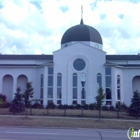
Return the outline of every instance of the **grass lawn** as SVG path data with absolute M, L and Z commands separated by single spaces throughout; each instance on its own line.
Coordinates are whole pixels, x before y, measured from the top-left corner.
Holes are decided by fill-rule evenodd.
M 125 121 L 105 120 L 98 121 L 98 119 L 96 120 L 92 119 L 72 118 L 38 118 L 30 116 L 30 117 L 25 118 L 24 116 L 22 117 L 12 117 L 6 116 L 4 117 L 0 116 L 0 126 L 22 126 L 39 127 L 37 126 L 46 127 L 62 127 L 79 128 L 88 128 L 111 129 L 123 129 L 128 130 L 128 128 L 133 127 L 136 129 L 139 129 L 140 127 L 140 123 L 136 122 Z
M 47 109 L 32 109 L 31 114 L 31 115 L 36 116 L 64 116 L 64 110 L 62 109 L 49 109 L 48 114 L 47 113 Z M 98 118 L 98 112 L 99 114 L 98 110 L 83 110 L 83 117 Z M 79 108 L 79 110 L 73 109 L 75 110 L 71 109 L 67 109 L 66 112 L 66 116 L 77 117 L 81 116 L 79 117 L 81 117 L 82 112 Z M 117 118 L 117 112 L 115 111 L 101 111 L 102 118 Z M 131 116 L 130 116 L 125 112 L 121 112 L 119 113 L 120 119 L 129 119 L 133 120 L 134 119 L 135 121 L 135 117 Z M 1 108 L 0 110 L 0 114 L 3 115 L 10 115 L 14 113 L 9 112 L 9 109 L 5 108 Z M 20 112 L 22 113 L 16 113 L 16 115 L 23 115 L 27 114 L 24 112 Z M 30 115 L 30 109 L 28 109 L 28 115 Z M 138 120 L 140 120 L 140 117 L 138 117 Z
M 111 120 L 110 118 L 114 118 L 116 119 L 116 112 L 112 111 L 102 111 L 102 118 L 109 118 L 110 120 L 105 120 L 101 119 L 101 121 L 98 121 L 98 111 L 96 110 L 85 110 L 83 111 L 83 115 L 81 118 L 81 110 L 70 110 L 70 109 L 66 111 L 66 115 L 72 117 L 66 118 L 68 117 L 58 118 L 44 117 L 47 116 L 64 116 L 64 110 L 54 109 L 55 110 L 51 109 L 49 111 L 49 115 L 47 115 L 47 110 L 45 109 L 33 109 L 32 112 L 32 116 L 28 116 L 28 117 L 29 118 L 25 118 L 25 112 L 20 113 L 16 113 L 15 117 L 13 116 L 0 116 L 0 126 L 26 126 L 35 127 L 39 126 L 46 127 L 60 127 L 87 128 L 96 128 L 115 129 L 124 129 L 128 130 L 128 128 L 133 127 L 136 129 L 140 129 L 140 122 L 130 121 L 129 121 L 129 119 L 133 119 L 135 120 L 135 117 L 128 116 L 126 113 L 127 112 L 120 112 L 120 117 L 121 119 L 115 120 Z M 0 109 L 0 114 L 3 115 L 12 115 L 12 113 L 10 113 L 8 109 Z M 128 121 L 118 121 L 122 119 L 127 119 Z M 28 115 L 30 114 L 30 109 L 28 109 Z M 17 115 L 24 115 L 21 117 L 17 117 Z M 45 116 L 43 117 L 35 117 L 33 116 Z M 140 117 L 136 120 L 140 121 Z

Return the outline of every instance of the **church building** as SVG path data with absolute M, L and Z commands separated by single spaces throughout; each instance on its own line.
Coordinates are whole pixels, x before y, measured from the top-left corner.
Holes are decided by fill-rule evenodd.
M 50 102 L 55 102 L 53 103 L 57 105 L 62 104 L 72 105 L 81 104 L 89 104 L 95 102 L 95 97 L 99 88 L 102 87 L 106 96 L 104 103 L 106 105 L 111 105 L 115 106 L 117 101 L 123 102 L 127 105 L 130 105 L 131 99 L 133 95 L 133 91 L 140 90 L 140 55 L 107 55 L 105 51 L 103 51 L 103 45 L 102 38 L 99 32 L 94 28 L 85 24 L 84 23 L 82 18 L 79 24 L 68 29 L 63 35 L 61 41 L 60 49 L 53 52 L 53 55 L 8 55 L 0 54 L 0 93 L 7 95 L 7 101 L 11 101 L 14 97 L 17 87 L 21 87 L 22 93 L 25 90 L 27 81 L 31 82 L 34 89 L 34 99 L 41 99 L 41 103 L 45 106 Z

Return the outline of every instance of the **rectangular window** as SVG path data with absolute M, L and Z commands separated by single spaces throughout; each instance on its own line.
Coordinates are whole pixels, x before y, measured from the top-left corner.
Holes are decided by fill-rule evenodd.
M 110 88 L 106 88 L 106 99 L 111 99 L 111 89 Z
M 48 76 L 48 86 L 53 86 L 53 76 Z
M 120 100 L 120 89 L 117 89 L 117 99 Z
M 57 104 L 60 105 L 61 104 L 61 100 L 57 100 Z
M 40 79 L 40 99 L 41 99 L 40 103 L 43 104 L 43 82 L 44 84 L 43 79 L 43 74 L 41 74 Z
M 106 105 L 112 105 L 112 102 L 110 101 L 106 101 Z
M 57 98 L 61 98 L 61 92 L 62 94 L 61 88 L 57 88 Z
M 85 90 L 86 89 L 82 88 L 81 95 L 81 99 L 85 99 Z
M 43 96 L 43 88 L 41 88 L 40 91 L 40 97 L 42 100 Z
M 111 87 L 111 76 L 106 76 L 106 87 Z
M 87 103 L 85 101 L 81 101 L 81 105 L 85 105 Z
M 53 88 L 48 88 L 48 98 L 53 98 Z
M 73 100 L 73 105 L 77 105 L 77 101 L 75 100 Z
M 41 75 L 41 82 L 40 86 L 43 87 L 43 75 Z
M 53 73 L 53 67 L 48 67 L 48 74 L 52 75 Z
M 77 76 L 73 76 L 73 87 L 77 87 Z
M 97 76 L 97 82 L 99 87 L 103 86 L 100 84 L 102 83 L 101 76 Z
M 77 99 L 77 88 L 73 88 L 73 99 Z
M 111 68 L 110 67 L 106 67 L 105 71 L 106 75 L 111 75 Z
M 62 86 L 62 85 L 61 82 L 62 84 L 62 80 L 61 76 L 57 76 L 57 86 Z

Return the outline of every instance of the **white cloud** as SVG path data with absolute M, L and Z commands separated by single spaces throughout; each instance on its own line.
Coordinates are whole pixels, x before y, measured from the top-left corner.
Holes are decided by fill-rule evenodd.
M 4 54 L 43 54 L 49 54 L 56 50 L 60 48 L 61 37 L 66 30 L 72 26 L 80 23 L 81 11 L 81 5 L 85 6 L 84 7 L 84 23 L 94 27 L 99 31 L 103 39 L 103 50 L 110 54 L 131 54 L 131 53 L 135 54 L 140 52 L 139 46 L 140 42 L 140 21 L 139 17 L 140 9 L 140 1 L 136 3 L 130 2 L 125 0 L 117 1 L 119 0 L 109 1 L 103 1 L 96 0 L 94 3 L 93 0 L 45 0 L 1 0 L 0 3 L 0 52 Z M 63 12 L 62 7 L 66 8 L 66 12 Z

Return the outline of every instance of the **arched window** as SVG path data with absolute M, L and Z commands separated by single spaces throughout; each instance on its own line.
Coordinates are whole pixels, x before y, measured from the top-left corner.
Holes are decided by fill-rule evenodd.
M 86 80 L 86 74 L 85 73 L 81 73 L 81 83 L 82 87 L 81 92 L 81 100 L 84 100 L 81 102 L 84 102 L 86 98 L 86 92 L 85 88 Z
M 62 94 L 62 75 L 63 74 L 59 73 L 57 75 L 57 104 L 61 104 Z
M 10 102 L 13 98 L 13 77 L 12 76 L 8 74 L 9 75 L 5 75 L 3 78 L 2 87 L 2 93 L 6 95 L 7 97 L 7 101 Z
M 105 77 L 105 81 L 106 91 L 105 89 L 106 97 L 106 105 L 109 105 L 107 104 L 111 105 L 112 103 L 112 82 L 111 77 L 112 79 L 111 74 L 112 76 L 112 72 L 111 69 L 112 71 L 111 67 L 106 67 L 105 70 L 105 75 L 106 73 Z
M 48 103 L 53 102 L 53 67 L 48 67 L 48 88 L 47 92 L 48 92 L 47 96 L 48 100 Z
M 24 91 L 26 88 L 26 84 L 28 80 L 27 76 L 25 75 L 19 75 L 17 79 L 17 87 L 20 87 L 21 91 Z
M 121 80 L 120 75 L 117 75 L 117 100 L 121 100 L 121 88 L 120 84 Z
M 43 74 L 41 74 L 40 79 L 40 94 L 41 104 L 43 104 L 43 87 L 44 81 Z
M 72 85 L 73 85 L 72 89 L 73 97 L 72 95 L 73 99 L 73 104 L 77 104 L 77 98 L 78 98 L 77 94 L 78 90 L 77 92 L 78 81 L 78 77 L 76 73 L 74 73 L 73 76 Z

